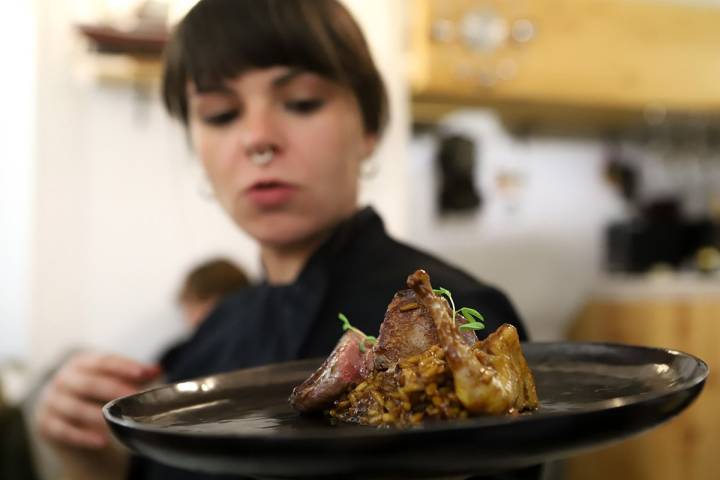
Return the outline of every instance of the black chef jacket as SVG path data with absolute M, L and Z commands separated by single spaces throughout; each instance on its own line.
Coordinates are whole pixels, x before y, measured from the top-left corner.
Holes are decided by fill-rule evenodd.
M 353 325 L 370 335 L 377 335 L 387 307 L 396 291 L 405 288 L 406 277 L 420 267 L 428 272 L 434 288 L 443 287 L 451 291 L 456 305 L 473 307 L 484 315 L 486 328 L 477 332 L 481 339 L 503 323 L 511 323 L 518 329 L 521 339 L 527 339 L 526 331 L 513 307 L 505 295 L 497 289 L 479 282 L 464 272 L 440 260 L 388 237 L 380 217 L 369 207 L 360 211 L 336 228 L 332 235 L 312 256 L 294 283 L 280 286 L 266 284 L 244 289 L 223 301 L 201 325 L 191 338 L 166 354 L 161 362 L 170 383 L 221 372 L 278 362 L 324 356 L 330 353 L 343 332 L 338 317 L 339 312 L 345 313 Z M 137 457 L 132 459 L 129 478 L 133 480 L 185 480 L 236 479 L 240 477 L 201 474 L 174 469 L 149 460 Z

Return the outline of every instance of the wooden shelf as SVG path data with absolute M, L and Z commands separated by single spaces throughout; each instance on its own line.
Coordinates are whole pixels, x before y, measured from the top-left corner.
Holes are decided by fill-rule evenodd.
M 98 51 L 104 53 L 126 54 L 138 56 L 157 57 L 161 56 L 168 39 L 168 35 L 167 31 L 161 30 L 150 30 L 124 31 L 116 29 L 112 27 L 101 25 L 86 25 L 82 24 L 77 26 L 78 30 L 95 45 Z
M 481 3 L 490 6 L 510 24 L 518 20 L 528 20 L 536 28 L 534 38 L 522 44 L 509 40 L 492 51 L 479 52 L 469 47 L 455 34 L 455 40 L 443 42 L 431 39 L 433 27 L 439 19 L 458 30 L 464 15 L 477 10 L 481 4 L 471 0 L 412 0 L 411 14 L 410 71 L 414 108 L 426 121 L 451 109 L 467 105 L 493 107 L 511 121 L 545 121 L 572 124 L 585 122 L 590 125 L 644 122 L 646 110 L 658 108 L 671 114 L 696 115 L 717 119 L 720 113 L 720 8 L 638 0 L 532 0 L 509 2 L 502 0 L 489 0 Z M 495 68 L 504 61 L 510 61 L 516 68 L 512 75 L 489 86 L 480 81 L 482 71 Z
M 98 25 L 78 25 L 77 29 L 90 43 L 95 48 L 91 60 L 93 73 L 96 79 L 106 84 L 132 85 L 137 88 L 155 88 L 162 74 L 162 55 L 168 39 L 168 33 L 163 30 L 141 30 L 126 32 L 108 26 Z

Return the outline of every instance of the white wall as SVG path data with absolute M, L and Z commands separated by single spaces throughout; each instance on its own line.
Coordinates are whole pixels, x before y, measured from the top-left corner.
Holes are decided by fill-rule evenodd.
M 403 237 L 407 234 L 409 226 L 407 214 L 409 197 L 408 167 L 409 113 L 409 90 L 406 82 L 405 53 L 404 46 L 406 17 L 405 10 L 406 2 L 381 0 L 343 0 L 363 27 L 375 59 L 386 82 L 390 98 L 390 109 L 391 121 L 369 169 L 377 173 L 365 179 L 361 199 L 362 203 L 372 203 L 381 214 L 389 231 L 393 234 Z
M 132 88 L 97 85 L 83 72 L 88 58 L 85 43 L 74 33 L 69 3 L 42 0 L 40 11 L 37 159 L 33 295 L 32 302 L 32 367 L 44 366 L 70 347 L 83 345 L 107 349 L 147 359 L 182 329 L 174 305 L 174 295 L 183 274 L 192 264 L 214 254 L 225 254 L 242 262 L 245 267 L 257 272 L 253 245 L 233 228 L 213 202 L 198 193 L 201 181 L 180 129 L 166 118 L 155 95 L 143 99 Z
M 96 85 L 82 74 L 87 57 L 84 44 L 72 31 L 71 9 L 66 2 L 39 0 L 37 173 L 35 205 L 34 278 L 32 289 L 32 363 L 35 368 L 48 364 L 68 347 L 81 344 L 110 349 L 141 358 L 149 358 L 181 328 L 172 304 L 179 279 L 189 266 L 207 256 L 220 253 L 234 257 L 257 274 L 256 249 L 248 238 L 237 232 L 214 202 L 199 193 L 201 180 L 180 128 L 167 119 L 155 95 L 140 99 L 131 88 Z M 402 233 L 404 210 L 401 191 L 387 192 L 394 178 L 401 177 L 406 159 L 407 113 L 403 103 L 405 91 L 402 73 L 400 30 L 396 28 L 402 2 L 349 1 L 363 23 L 372 26 L 368 34 L 393 95 L 393 123 L 377 156 L 383 167 L 378 177 L 367 184 L 365 199 L 378 198 L 391 230 Z
M 481 109 L 455 113 L 443 122 L 441 130 L 466 135 L 477 143 L 478 168 L 474 175 L 486 202 L 481 210 L 466 217 L 440 217 L 437 213 L 437 188 L 433 176 L 436 147 L 435 135 L 424 135 L 413 139 L 411 151 L 411 182 L 410 236 L 414 241 L 471 272 L 483 280 L 500 286 L 511 296 L 530 329 L 534 340 L 556 340 L 563 337 L 568 321 L 582 304 L 601 271 L 603 228 L 609 220 L 624 217 L 624 205 L 603 180 L 603 147 L 601 141 L 533 136 L 525 140 L 514 139 L 504 130 L 493 113 Z M 502 174 L 514 176 L 521 183 L 512 195 L 498 187 L 497 178 Z
M 35 27 L 33 2 L 10 2 L 4 7 L 0 22 L 0 56 L 3 60 L 3 73 L 0 77 L 0 103 L 3 107 L 3 113 L 0 117 L 0 362 L 8 358 L 26 355 L 29 343 L 26 319 L 29 314 L 30 265 L 31 261 L 30 243 L 32 226 L 33 160 L 33 141 L 35 113 Z

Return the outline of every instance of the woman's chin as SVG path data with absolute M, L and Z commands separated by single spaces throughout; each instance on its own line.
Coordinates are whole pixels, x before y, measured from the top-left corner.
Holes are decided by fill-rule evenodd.
M 295 248 L 306 243 L 314 243 L 318 230 L 317 225 L 306 224 L 295 222 L 286 222 L 276 221 L 258 225 L 249 226 L 244 230 L 251 236 L 264 248 L 283 249 Z
M 348 214 L 341 210 L 331 211 L 323 210 L 314 205 L 296 209 L 278 210 L 271 212 L 242 212 L 246 215 L 235 215 L 236 222 L 243 230 L 260 243 L 261 247 L 278 249 L 302 247 L 303 244 L 316 244 L 319 238 L 323 239 L 336 225 L 344 220 L 348 215 L 352 215 L 352 209 L 348 207 Z

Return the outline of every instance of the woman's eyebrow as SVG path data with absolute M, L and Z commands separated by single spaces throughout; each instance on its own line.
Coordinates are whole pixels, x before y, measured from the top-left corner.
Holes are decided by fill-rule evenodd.
M 198 95 L 207 94 L 232 94 L 232 89 L 226 85 L 222 83 L 212 83 L 214 84 L 200 85 L 201 86 L 195 85 L 193 86 L 190 92 Z
M 272 80 L 272 85 L 277 88 L 282 87 L 293 81 L 294 79 L 303 74 L 308 73 L 307 71 L 297 68 L 293 68 L 279 75 Z

